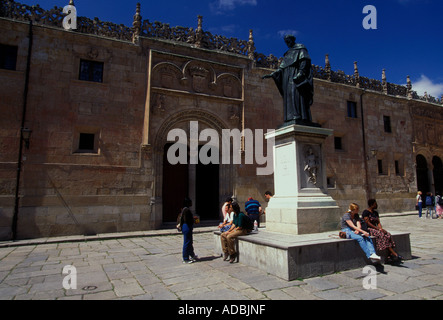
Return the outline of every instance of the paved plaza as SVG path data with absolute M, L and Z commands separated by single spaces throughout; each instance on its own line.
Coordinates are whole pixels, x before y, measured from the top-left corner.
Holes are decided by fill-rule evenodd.
M 152 231 L 143 233 L 119 234 L 86 238 L 76 237 L 0 243 L 0 300 L 34 300 L 53 299 L 89 300 L 133 299 L 138 300 L 280 300 L 345 300 L 354 299 L 372 300 L 443 299 L 443 220 L 418 218 L 416 214 L 385 214 L 380 217 L 385 229 L 412 233 L 410 237 L 413 258 L 398 266 L 386 265 L 377 271 L 373 289 L 365 289 L 364 284 L 368 274 L 361 269 L 350 270 L 314 278 L 286 281 L 254 268 L 238 263 L 230 264 L 214 254 L 213 233 L 214 227 L 197 228 L 194 237 L 194 247 L 201 260 L 195 263 L 184 265 L 181 259 L 182 235 L 173 230 Z M 74 268 L 62 270 L 67 266 L 74 266 Z M 71 288 L 76 281 L 77 289 Z

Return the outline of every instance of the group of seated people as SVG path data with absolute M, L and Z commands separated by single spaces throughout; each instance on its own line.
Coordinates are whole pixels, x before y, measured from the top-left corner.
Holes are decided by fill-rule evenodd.
M 364 252 L 367 258 L 374 263 L 380 263 L 381 257 L 375 252 L 382 252 L 387 250 L 388 254 L 386 261 L 388 263 L 396 263 L 401 262 L 404 258 L 394 251 L 395 243 L 390 233 L 382 227 L 377 209 L 378 205 L 376 199 L 368 199 L 368 208 L 364 210 L 360 219 L 358 204 L 351 203 L 348 210 L 341 219 L 341 233 L 344 238 L 356 240 Z M 224 215 L 224 220 L 219 226 L 221 232 L 221 243 L 224 256 L 222 260 L 233 263 L 237 257 L 235 246 L 235 241 L 238 236 L 245 235 L 253 230 L 254 221 L 259 222 L 260 214 L 262 214 L 262 209 L 258 201 L 251 198 L 245 203 L 246 212 L 253 212 L 252 214 L 240 212 L 240 205 L 229 197 L 222 208 Z M 371 237 L 375 237 L 376 242 L 375 248 Z M 265 194 L 267 199 L 273 194 Z
M 231 198 L 227 198 L 222 208 L 223 217 L 223 221 L 219 226 L 221 234 L 221 243 L 224 255 L 224 261 L 229 260 L 230 264 L 234 262 L 237 256 L 235 248 L 235 241 L 238 236 L 244 235 L 250 232 L 257 227 L 258 228 L 260 224 L 260 216 L 265 213 L 259 202 L 253 198 L 249 198 L 245 205 L 246 214 L 240 211 L 240 207 L 238 203 Z M 268 190 L 264 195 L 268 200 L 272 195 Z
M 341 220 L 341 226 L 342 232 L 347 239 L 353 239 L 357 241 L 368 259 L 370 259 L 374 264 L 380 262 L 381 258 L 376 253 L 376 251 L 381 252 L 387 250 L 388 252 L 387 263 L 401 262 L 404 258 L 394 251 L 395 243 L 390 233 L 383 228 L 377 211 L 378 205 L 375 199 L 368 199 L 368 208 L 362 212 L 362 219 L 359 215 L 359 205 L 351 202 L 349 209 L 343 216 Z M 375 248 L 371 237 L 376 238 L 376 248 Z

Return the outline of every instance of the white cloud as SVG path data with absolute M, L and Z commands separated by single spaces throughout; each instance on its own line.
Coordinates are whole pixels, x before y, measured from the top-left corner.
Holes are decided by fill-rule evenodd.
M 420 96 L 423 96 L 426 91 L 428 93 L 427 94 L 436 98 L 440 98 L 443 93 L 443 83 L 435 83 L 425 75 L 421 75 L 420 79 L 416 81 L 412 81 L 412 90 L 416 91 Z
M 296 36 L 299 32 L 297 30 L 287 29 L 286 30 L 282 30 L 278 31 L 278 35 L 282 38 L 287 35 L 292 35 Z
M 257 0 L 217 0 L 215 3 L 215 7 L 220 10 L 226 11 L 233 10 L 238 6 L 241 5 L 249 5 L 256 6 L 257 4 Z

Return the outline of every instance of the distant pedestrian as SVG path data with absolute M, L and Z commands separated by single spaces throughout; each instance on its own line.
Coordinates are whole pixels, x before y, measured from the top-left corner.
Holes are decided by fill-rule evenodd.
M 441 219 L 443 218 L 443 198 L 441 194 L 442 193 L 438 193 L 435 199 L 436 205 L 436 213 L 438 218 Z
M 274 196 L 273 195 L 270 191 L 266 191 L 264 194 L 265 200 L 268 204 L 267 203 L 266 207 L 262 208 L 263 210 L 262 209 L 262 214 L 261 216 L 263 221 L 265 221 L 266 210 L 269 204 L 270 199 Z
M 247 199 L 249 200 L 245 203 L 245 210 L 249 218 L 252 222 L 257 221 L 258 228 L 260 225 L 260 215 L 262 211 L 261 205 L 260 205 L 259 201 L 255 200 L 251 197 Z
M 422 218 L 422 209 L 423 207 L 422 192 L 420 191 L 417 192 L 416 201 L 416 209 L 417 209 L 419 214 L 419 218 Z
M 435 200 L 432 193 L 430 192 L 428 192 L 426 198 L 425 197 L 426 213 L 426 219 L 428 216 L 429 213 L 431 219 L 433 219 L 433 215 L 435 211 Z
M 190 208 L 192 205 L 192 200 L 188 198 L 185 198 L 182 211 L 180 222 L 181 229 L 184 237 L 183 247 L 182 251 L 183 263 L 187 264 L 192 263 L 196 261 L 197 257 L 194 252 L 193 243 L 193 233 L 194 217 Z

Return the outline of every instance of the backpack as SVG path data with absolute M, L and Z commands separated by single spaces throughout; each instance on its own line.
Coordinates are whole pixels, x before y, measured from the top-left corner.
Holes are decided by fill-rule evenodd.
M 425 201 L 426 205 L 427 206 L 431 206 L 433 205 L 431 196 L 427 196 Z

